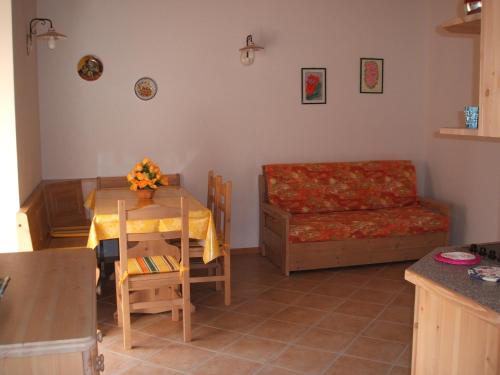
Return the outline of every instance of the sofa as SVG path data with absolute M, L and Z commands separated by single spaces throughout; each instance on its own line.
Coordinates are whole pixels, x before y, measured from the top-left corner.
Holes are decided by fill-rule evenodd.
M 400 160 L 297 164 L 272 164 L 263 166 L 263 175 L 259 175 L 260 217 L 260 247 L 262 255 L 266 256 L 287 275 L 294 271 L 412 260 L 420 258 L 436 247 L 447 245 L 449 234 L 449 208 L 447 204 L 430 199 L 418 197 L 415 165 L 410 161 Z

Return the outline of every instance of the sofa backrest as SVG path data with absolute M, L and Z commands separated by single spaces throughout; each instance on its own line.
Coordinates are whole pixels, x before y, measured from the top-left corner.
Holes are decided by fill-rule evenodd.
M 395 160 L 391 161 L 375 161 L 297 164 L 275 164 L 263 166 L 268 202 L 292 213 L 318 213 L 342 211 L 399 207 L 414 204 L 417 198 L 416 193 L 416 174 L 414 165 L 409 161 Z

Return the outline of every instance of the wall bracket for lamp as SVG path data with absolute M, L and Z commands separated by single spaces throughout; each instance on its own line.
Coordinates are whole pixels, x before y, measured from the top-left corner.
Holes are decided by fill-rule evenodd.
M 49 49 L 55 49 L 56 45 L 56 40 L 62 39 L 66 39 L 68 37 L 65 35 L 57 32 L 54 28 L 52 20 L 47 18 L 35 18 L 30 21 L 29 32 L 27 35 L 27 54 L 30 55 L 32 49 L 34 36 L 39 39 L 47 40 Z M 48 23 L 49 25 L 47 32 L 38 35 L 36 29 L 38 24 L 42 25 L 46 25 Z

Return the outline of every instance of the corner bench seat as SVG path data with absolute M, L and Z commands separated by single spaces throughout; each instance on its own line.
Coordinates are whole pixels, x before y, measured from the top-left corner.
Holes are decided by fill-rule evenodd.
M 355 162 L 295 164 L 275 164 L 263 166 L 263 175 L 259 176 L 260 208 L 260 250 L 287 275 L 292 271 L 418 259 L 434 248 L 447 244 L 449 231 L 449 209 L 446 204 L 417 196 L 415 167 L 410 161 L 396 160 Z
M 57 248 L 79 248 L 86 247 L 90 225 L 90 221 L 86 217 L 83 201 L 82 182 L 78 180 L 45 180 L 40 183 L 22 205 L 16 217 L 17 222 L 18 240 L 21 251 L 30 251 Z

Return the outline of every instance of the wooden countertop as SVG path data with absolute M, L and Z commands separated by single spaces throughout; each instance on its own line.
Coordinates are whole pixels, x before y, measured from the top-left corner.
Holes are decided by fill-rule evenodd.
M 69 351 L 79 347 L 83 349 L 95 343 L 96 311 L 95 284 L 95 272 L 96 264 L 95 253 L 88 249 L 60 249 L 31 252 L 0 254 L 0 276 L 10 276 L 11 280 L 3 297 L 0 301 L 0 356 L 18 356 Z

